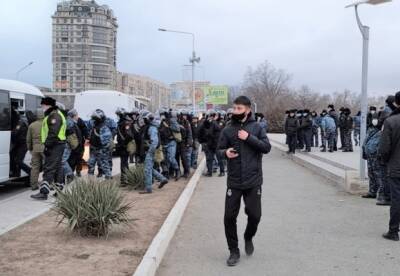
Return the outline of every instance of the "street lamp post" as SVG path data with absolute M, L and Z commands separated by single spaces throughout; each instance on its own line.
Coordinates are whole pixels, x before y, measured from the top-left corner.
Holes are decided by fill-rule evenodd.
M 195 48 L 195 34 L 190 32 L 181 31 L 171 30 L 160 28 L 157 30 L 164 32 L 169 32 L 183 34 L 192 36 L 192 57 L 190 58 L 190 62 L 192 66 L 192 96 L 193 112 L 197 111 L 196 110 L 195 90 L 195 64 L 200 62 L 200 57 L 196 57 Z
M 363 1 L 359 1 L 345 7 L 348 8 L 355 7 L 356 20 L 362 34 L 363 42 L 362 67 L 361 104 L 361 122 L 360 141 L 360 145 L 363 145 L 366 136 L 367 124 L 368 97 L 368 67 L 369 45 L 369 34 L 370 28 L 362 23 L 359 16 L 358 10 L 358 6 L 364 4 L 376 5 L 381 4 L 388 2 L 391 2 L 391 0 L 367 0 Z M 362 181 L 366 179 L 365 168 L 365 161 L 363 158 L 362 150 L 360 150 L 360 178 Z
M 32 61 L 30 62 L 26 65 L 24 66 L 16 72 L 16 80 L 20 79 L 19 78 L 19 74 L 30 66 L 35 62 Z

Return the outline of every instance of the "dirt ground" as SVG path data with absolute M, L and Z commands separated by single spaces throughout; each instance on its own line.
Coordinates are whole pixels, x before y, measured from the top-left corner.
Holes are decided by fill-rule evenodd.
M 178 182 L 172 181 L 161 190 L 155 188 L 152 195 L 140 195 L 135 191 L 122 190 L 127 202 L 136 202 L 129 213 L 131 218 L 136 220 L 127 227 L 114 227 L 107 238 L 85 238 L 66 230 L 66 225 L 57 226 L 56 217 L 52 211 L 45 214 L 1 236 L 0 241 L 0 276 L 9 276 L 27 275 L 34 276 L 61 275 L 65 276 L 116 275 L 132 275 L 148 247 L 184 188 L 187 182 L 182 180 Z

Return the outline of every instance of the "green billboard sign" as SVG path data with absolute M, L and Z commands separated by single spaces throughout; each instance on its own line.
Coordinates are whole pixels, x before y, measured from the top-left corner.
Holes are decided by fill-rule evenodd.
M 205 101 L 207 104 L 220 105 L 224 105 L 228 104 L 228 87 L 226 86 L 205 86 L 204 89 Z

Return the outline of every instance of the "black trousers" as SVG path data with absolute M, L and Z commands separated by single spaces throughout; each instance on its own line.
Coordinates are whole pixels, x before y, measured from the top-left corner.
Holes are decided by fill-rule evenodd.
M 297 141 L 298 139 L 297 144 L 297 149 L 303 149 L 304 147 L 304 134 L 303 129 L 302 131 L 301 129 L 297 131 Z
M 387 180 L 389 182 L 391 191 L 391 203 L 390 214 L 389 231 L 394 233 L 398 233 L 399 231 L 400 219 L 400 178 L 396 178 L 388 177 Z
M 313 134 L 312 129 L 307 129 L 303 131 L 304 141 L 306 149 L 306 150 L 310 150 L 311 149 Z
M 121 152 L 120 155 L 120 168 L 121 176 L 120 178 L 121 184 L 126 184 L 127 180 L 125 171 L 128 170 L 129 170 L 129 159 L 130 157 L 128 153 L 126 152 Z
M 24 159 L 27 152 L 27 148 L 26 144 L 21 144 L 14 146 L 13 150 L 11 150 L 10 155 L 11 170 L 13 174 L 13 176 L 20 177 L 21 173 L 21 169 L 26 173 L 29 175 L 31 170 L 29 166 L 24 163 Z
M 77 171 L 78 171 L 78 167 L 80 162 L 81 162 L 83 155 L 83 151 L 81 150 L 73 150 L 71 153 L 70 158 L 69 156 L 68 162 L 73 172 L 76 170 Z
M 289 152 L 295 153 L 297 142 L 297 134 L 295 133 L 293 134 L 287 134 L 287 143 L 289 148 Z
M 339 128 L 340 132 L 340 138 L 341 146 L 343 149 L 346 145 L 345 136 L 345 132 L 346 132 L 344 128 L 341 127 Z
M 64 177 L 62 163 L 62 158 L 65 147 L 65 144 L 58 144 L 47 150 L 48 151 L 45 155 L 45 160 L 43 170 L 43 180 L 40 186 L 40 191 L 45 194 L 48 194 L 50 191 L 50 185 L 54 183 L 58 188 L 62 189 L 64 181 Z
M 181 163 L 184 170 L 184 174 L 190 175 L 190 160 L 188 160 L 188 156 L 187 151 L 188 153 L 189 148 L 187 147 L 182 143 L 178 143 L 177 145 L 176 154 L 176 159 L 178 163 L 178 166 L 181 167 Z
M 225 213 L 224 217 L 225 233 L 228 245 L 230 251 L 238 251 L 237 219 L 240 210 L 241 200 L 243 196 L 245 207 L 245 212 L 248 217 L 248 221 L 246 229 L 244 235 L 245 240 L 251 240 L 255 236 L 261 217 L 261 197 L 262 191 L 261 186 L 245 190 L 232 189 L 228 188 L 227 190 L 225 204 Z

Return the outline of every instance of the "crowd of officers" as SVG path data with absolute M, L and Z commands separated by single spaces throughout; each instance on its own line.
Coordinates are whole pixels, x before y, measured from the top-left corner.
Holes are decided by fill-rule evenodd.
M 191 169 L 196 169 L 199 152 L 201 148 L 205 153 L 207 166 L 207 170 L 204 175 L 210 177 L 219 170 L 219 176 L 225 176 L 226 158 L 217 152 L 217 146 L 220 134 L 230 120 L 232 113 L 231 108 L 227 112 L 210 110 L 202 114 L 197 114 L 185 110 L 177 111 L 165 108 L 159 110 L 154 114 L 146 110 L 133 109 L 128 111 L 122 108 L 116 109 L 117 122 L 106 116 L 103 110 L 97 109 L 93 112 L 89 121 L 83 121 L 75 109 L 67 111 L 60 109 L 53 98 L 47 97 L 41 100 L 41 108 L 37 110 L 36 114 L 29 112 L 22 118 L 14 108 L 12 135 L 12 147 L 10 152 L 11 162 L 11 176 L 20 176 L 23 169 L 30 177 L 31 189 L 40 191 L 31 198 L 41 200 L 46 200 L 51 191 L 55 190 L 55 195 L 76 177 L 80 177 L 84 162 L 83 157 L 86 144 L 90 149 L 90 156 L 87 163 L 89 175 L 94 175 L 97 167 L 97 178 L 112 179 L 113 155 L 120 156 L 121 185 L 125 185 L 128 180 L 126 174 L 130 163 L 143 164 L 145 173 L 145 189 L 139 193 L 145 194 L 152 193 L 154 180 L 160 181 L 158 187 L 162 188 L 172 179 L 177 180 L 190 177 Z M 256 114 L 256 118 L 266 131 L 267 123 L 262 114 Z M 28 150 L 32 157 L 30 167 L 23 162 Z M 39 182 L 39 172 L 43 172 L 43 179 Z
M 387 96 L 385 105 L 380 107 L 370 106 L 367 116 L 367 131 L 364 143 L 360 145 L 360 134 L 361 122 L 360 111 L 353 117 L 349 108 L 340 108 L 339 113 L 336 113 L 334 105 L 330 105 L 319 116 L 316 111 L 302 110 L 290 110 L 286 112 L 285 131 L 290 154 L 294 154 L 297 149 L 304 149 L 304 152 L 310 152 L 312 147 L 319 147 L 319 134 L 320 136 L 322 152 L 332 152 L 337 151 L 338 140 L 340 137 L 343 152 L 353 152 L 352 136 L 356 147 L 361 146 L 363 157 L 368 163 L 369 192 L 361 197 L 376 199 L 376 205 L 391 206 L 391 216 L 388 234 L 384 234 L 384 238 L 398 240 L 400 217 L 400 106 L 400 91 L 395 95 Z
M 360 137 L 361 117 L 359 112 L 354 116 L 351 115 L 351 109 L 343 107 L 339 109 L 339 113 L 336 112 L 334 105 L 330 105 L 319 114 L 315 111 L 310 112 L 308 109 L 300 110 L 293 109 L 286 112 L 286 118 L 284 127 L 287 138 L 287 143 L 289 148 L 288 153 L 294 155 L 297 149 L 304 149 L 304 152 L 311 152 L 311 147 L 320 147 L 322 152 L 332 152 L 340 150 L 344 152 L 353 152 L 353 148 L 352 133 L 355 145 L 359 146 Z M 339 137 L 342 147 L 338 149 L 338 143 Z

